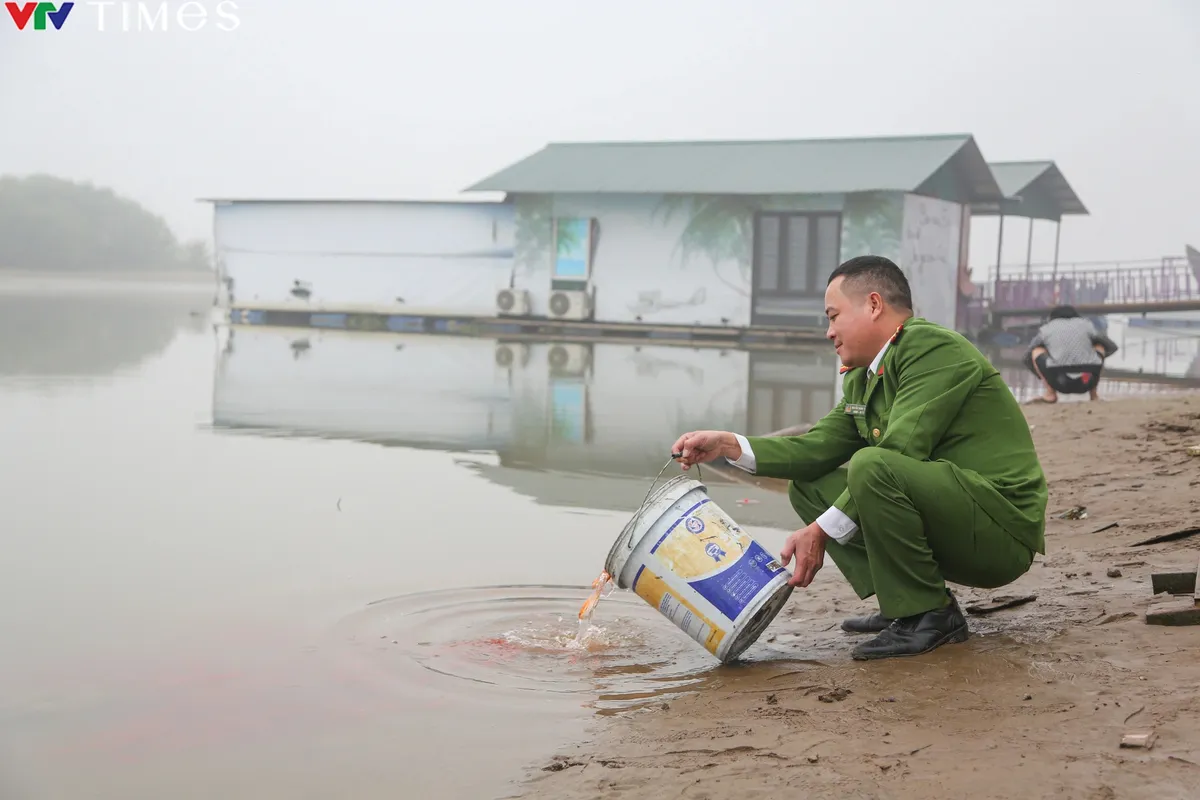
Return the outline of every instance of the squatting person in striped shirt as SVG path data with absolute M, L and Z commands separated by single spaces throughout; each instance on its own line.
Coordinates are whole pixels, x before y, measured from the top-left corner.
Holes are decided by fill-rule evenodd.
M 1024 358 L 1024 364 L 1040 378 L 1046 390 L 1043 395 L 1034 398 L 1030 402 L 1056 403 L 1060 394 L 1089 394 L 1091 400 L 1098 400 L 1098 383 L 1105 359 L 1112 356 L 1118 349 L 1117 345 L 1105 335 L 1097 331 L 1091 321 L 1080 316 L 1076 309 L 1067 305 L 1060 305 L 1051 310 L 1049 321 L 1041 327 L 1031 342 Z

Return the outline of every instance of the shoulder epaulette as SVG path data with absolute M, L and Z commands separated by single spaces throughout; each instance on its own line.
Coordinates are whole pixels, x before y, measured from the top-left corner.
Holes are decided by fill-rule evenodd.
M 900 337 L 904 327 L 902 323 L 893 334 L 889 341 L 889 345 L 895 344 Z M 883 376 L 884 372 L 884 367 L 881 362 L 876 375 Z

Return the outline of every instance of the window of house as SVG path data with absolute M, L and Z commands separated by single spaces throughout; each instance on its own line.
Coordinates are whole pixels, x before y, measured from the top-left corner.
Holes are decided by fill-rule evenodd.
M 586 282 L 590 278 L 592 245 L 592 220 L 588 218 L 564 218 L 555 218 L 553 227 L 554 245 L 553 280 Z
M 756 291 L 764 294 L 794 296 L 823 296 L 828 277 L 839 263 L 841 236 L 841 215 L 836 213 L 761 212 L 756 217 L 754 249 L 754 278 Z

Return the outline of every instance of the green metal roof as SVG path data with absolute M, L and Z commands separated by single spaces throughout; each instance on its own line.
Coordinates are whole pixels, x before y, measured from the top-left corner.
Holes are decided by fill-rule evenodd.
M 921 192 L 933 175 L 949 165 L 967 202 L 997 201 L 1003 196 L 971 134 L 769 141 L 702 141 L 554 143 L 469 187 L 466 191 L 502 191 L 510 193 L 644 193 L 667 194 L 816 194 L 879 191 Z
M 1001 203 L 986 201 L 974 203 L 971 212 L 978 215 L 1003 215 L 1057 221 L 1066 214 L 1087 215 L 1088 211 L 1053 161 L 1022 161 L 1018 162 L 993 162 L 989 165 L 1006 199 Z

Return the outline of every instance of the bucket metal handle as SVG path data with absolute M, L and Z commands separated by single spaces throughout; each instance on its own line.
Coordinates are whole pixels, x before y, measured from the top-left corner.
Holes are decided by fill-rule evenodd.
M 652 482 L 641 504 L 631 520 L 626 527 L 629 528 L 636 525 L 645 510 L 647 501 L 664 472 L 682 456 L 678 453 L 672 453 L 671 458 L 666 462 Z M 696 463 L 697 479 L 703 481 L 700 465 Z M 633 550 L 633 542 L 631 536 L 625 545 L 628 550 Z

